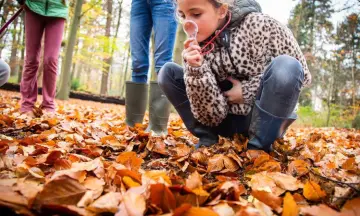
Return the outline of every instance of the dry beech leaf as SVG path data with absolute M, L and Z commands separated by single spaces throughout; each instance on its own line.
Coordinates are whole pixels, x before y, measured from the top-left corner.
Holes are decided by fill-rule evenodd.
M 146 171 L 143 175 L 142 183 L 146 185 L 147 184 L 164 183 L 171 185 L 171 180 L 170 178 L 165 171 L 155 170 L 151 170 L 153 171 Z
M 212 210 L 208 208 L 190 207 L 192 208 L 190 208 L 182 213 L 181 215 L 184 216 L 198 216 L 202 215 L 211 216 L 220 216 L 217 213 Z M 180 215 L 179 213 L 178 215 Z
M 268 173 L 269 177 L 273 179 L 275 181 L 276 185 L 285 190 L 292 191 L 298 190 L 298 189 L 303 187 L 303 184 L 297 179 L 290 175 L 285 174 L 278 172 L 272 172 Z
M 274 215 L 272 210 L 269 206 L 262 202 L 256 199 L 254 199 L 253 204 L 260 213 L 263 216 L 272 216 Z
M 217 154 L 215 155 L 209 159 L 208 164 L 207 172 L 216 172 L 221 171 L 224 167 L 224 156 L 225 155 Z
M 39 193 L 35 200 L 34 205 L 39 209 L 43 205 L 51 204 L 54 205 L 76 205 L 80 200 L 85 193 L 87 189 L 76 180 L 69 177 L 65 175 L 51 181 L 44 185 L 44 189 Z
M 128 187 L 126 188 L 137 187 L 141 185 L 142 184 L 138 184 L 140 183 L 134 181 L 131 177 L 125 176 L 122 178 L 123 183 Z
M 68 170 L 62 170 L 54 172 L 52 176 L 51 175 L 51 180 L 57 179 L 59 177 L 63 176 L 67 176 L 74 179 L 78 180 L 81 184 L 86 179 L 87 173 L 86 171 Z
M 155 205 L 162 209 L 163 213 L 167 213 L 176 208 L 176 202 L 175 198 L 173 194 L 169 188 L 163 184 L 154 184 L 150 185 L 150 202 Z
M 296 202 L 291 194 L 292 193 L 287 192 L 285 195 L 284 200 L 282 216 L 298 216 L 299 214 L 299 209 Z
M 308 167 L 309 167 L 308 163 L 307 163 L 303 160 L 293 160 L 288 166 L 288 173 L 294 176 L 300 177 L 301 176 L 306 175 L 309 171 Z
M 117 157 L 116 162 L 124 165 L 129 169 L 131 170 L 138 171 L 141 166 L 142 162 L 143 164 L 143 159 L 137 157 L 136 153 L 134 152 L 123 152 Z
M 305 185 L 304 184 L 303 194 L 306 199 L 313 201 L 318 201 L 326 197 L 326 194 L 316 182 L 312 181 L 307 181 Z
M 278 213 L 281 213 L 282 209 L 281 207 L 282 205 L 282 198 L 274 195 L 271 193 L 264 191 L 253 190 L 251 194 L 254 197 L 265 204 L 270 207 Z
M 142 194 L 144 193 L 145 189 L 146 188 L 140 187 L 136 187 L 138 188 L 133 187 L 135 188 L 130 188 L 123 196 L 123 198 L 118 211 L 115 215 L 116 216 L 140 216 L 144 215 L 146 208 L 146 202 L 145 198 Z
M 115 213 L 118 211 L 118 207 L 120 202 L 122 198 L 121 193 L 115 192 L 110 192 L 102 196 L 86 208 L 89 210 L 96 213 L 103 213 L 108 212 Z
M 318 205 L 320 206 L 314 206 L 304 207 L 300 210 L 302 215 L 309 216 L 345 216 L 347 215 L 343 215 L 329 207 L 323 204 Z
M 342 213 L 347 214 L 349 215 L 347 216 L 359 216 L 360 214 L 360 198 L 354 198 L 356 199 L 349 200 L 345 203 L 341 210 Z
M 235 213 L 232 207 L 227 204 L 228 203 L 221 203 L 219 204 L 218 204 L 212 207 L 212 210 L 220 216 L 234 216 L 235 214 Z
M 93 193 L 93 199 L 97 199 L 102 193 L 104 189 L 105 183 L 103 179 L 100 179 L 92 176 L 88 176 L 85 181 L 82 183 L 87 189 L 92 191 Z
M 202 178 L 198 172 L 196 171 L 194 172 L 187 178 L 185 186 L 192 190 L 198 188 L 202 187 Z
M 208 157 L 203 153 L 199 151 L 192 153 L 191 156 L 191 160 L 202 165 L 207 165 L 208 161 Z
M 20 205 L 25 206 L 27 206 L 28 202 L 28 201 L 25 197 L 14 191 L 11 187 L 1 186 L 0 187 L 0 201 L 8 202 L 8 203 Z
M 230 172 L 234 172 L 238 170 L 240 168 L 237 162 L 234 160 L 226 156 L 224 156 L 223 159 L 224 166 L 226 171 Z

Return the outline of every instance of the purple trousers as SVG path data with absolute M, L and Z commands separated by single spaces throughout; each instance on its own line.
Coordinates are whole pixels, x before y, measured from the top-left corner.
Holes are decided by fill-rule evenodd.
M 44 65 L 43 72 L 43 86 L 42 90 L 43 100 L 41 105 L 44 110 L 51 111 L 55 111 L 55 104 L 54 100 L 56 91 L 56 83 L 58 64 L 58 59 L 62 41 L 65 21 L 65 19 L 61 18 L 47 17 L 39 15 L 27 9 L 25 16 L 26 55 L 25 60 L 21 83 L 20 85 L 22 98 L 20 111 L 23 112 L 31 111 L 37 99 L 37 73 L 39 66 L 41 43 L 42 38 L 44 34 L 44 57 L 43 61 Z

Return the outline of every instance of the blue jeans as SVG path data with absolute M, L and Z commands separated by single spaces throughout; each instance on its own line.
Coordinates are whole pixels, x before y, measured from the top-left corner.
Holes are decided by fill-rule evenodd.
M 138 83 L 146 83 L 148 78 L 149 64 L 149 46 L 152 29 L 154 30 L 155 46 L 154 54 L 155 62 L 155 69 L 157 73 L 165 63 L 172 61 L 172 56 L 176 34 L 177 24 L 175 17 L 175 6 L 172 0 L 132 0 L 130 23 L 130 43 L 132 62 L 132 81 Z
M 260 88 L 258 92 L 257 99 L 259 102 L 262 109 L 275 116 L 282 118 L 286 118 L 290 117 L 294 110 L 298 100 L 304 77 L 304 73 L 300 62 L 294 58 L 286 55 L 282 55 L 275 58 L 268 67 L 263 75 Z M 192 119 L 194 119 L 186 93 L 186 89 L 183 77 L 184 73 L 183 68 L 176 64 L 172 63 L 166 63 L 159 73 L 158 81 L 160 86 L 181 117 L 189 131 L 197 136 Z M 216 127 L 205 127 L 213 133 L 226 137 L 232 137 L 233 135 L 238 133 L 248 135 L 249 128 L 252 118 L 252 112 L 245 116 L 243 115 L 228 114 L 226 118 Z M 222 90 L 231 88 L 231 86 L 227 86 L 220 83 L 219 85 Z

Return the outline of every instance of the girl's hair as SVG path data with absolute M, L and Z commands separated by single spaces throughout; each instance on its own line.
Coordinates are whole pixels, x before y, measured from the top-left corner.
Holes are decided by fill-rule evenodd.
M 207 0 L 212 4 L 213 4 L 214 7 L 217 8 L 221 7 L 223 4 L 228 4 L 230 7 L 234 2 L 234 0 Z

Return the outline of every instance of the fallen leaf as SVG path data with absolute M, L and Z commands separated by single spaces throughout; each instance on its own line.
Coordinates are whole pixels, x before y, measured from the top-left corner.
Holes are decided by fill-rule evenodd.
M 292 193 L 287 192 L 285 195 L 284 200 L 282 216 L 298 216 L 299 214 L 299 209 L 296 202 L 291 194 Z
M 86 208 L 89 210 L 96 213 L 103 213 L 108 212 L 115 213 L 118 211 L 118 207 L 120 202 L 122 198 L 121 193 L 115 192 L 110 192 L 102 196 Z
M 87 189 L 76 180 L 69 177 L 65 175 L 51 181 L 44 185 L 44 189 L 39 193 L 35 200 L 34 205 L 36 207 L 39 209 L 43 205 L 50 204 L 55 205 L 76 205 L 85 193 Z
M 356 199 L 349 200 L 345 203 L 341 210 L 341 211 L 343 214 L 347 214 L 349 216 L 359 216 L 360 214 L 360 198 L 354 198 Z
M 281 213 L 282 209 L 281 207 L 282 203 L 282 198 L 276 196 L 271 193 L 264 191 L 257 190 L 253 190 L 251 193 L 251 195 L 268 206 L 270 207 L 278 213 Z
M 300 209 L 301 214 L 307 216 L 344 216 L 346 215 L 342 215 L 338 212 L 323 204 L 319 204 L 321 205 L 315 206 L 304 207 Z
M 313 201 L 318 201 L 327 196 L 326 195 L 326 194 L 316 182 L 312 181 L 307 181 L 305 185 L 304 184 L 303 194 L 306 199 Z
M 146 202 L 145 198 L 142 194 L 144 193 L 145 189 L 141 187 L 136 187 L 138 188 L 133 187 L 135 188 L 130 188 L 123 196 L 123 200 L 120 205 L 118 212 L 114 215 L 117 216 L 140 216 L 144 215 L 146 208 Z
M 221 171 L 224 167 L 224 156 L 225 155 L 217 154 L 215 155 L 209 159 L 208 164 L 207 172 L 216 172 Z
M 142 162 L 143 164 L 143 159 L 137 157 L 135 152 L 123 152 L 117 157 L 116 162 L 124 165 L 129 169 L 131 170 L 138 171 L 141 166 Z
M 186 183 L 186 187 L 187 187 L 192 190 L 197 188 L 201 188 L 202 186 L 202 178 L 196 170 L 195 172 L 194 172 L 187 178 Z
M 152 184 L 154 185 L 150 185 L 150 200 L 152 204 L 154 204 L 160 208 L 161 208 L 164 213 L 167 213 L 176 208 L 176 201 L 174 196 L 170 189 L 163 184 Z
M 309 171 L 308 167 L 309 167 L 308 163 L 307 163 L 303 160 L 293 160 L 288 166 L 288 173 L 294 176 L 299 177 L 300 177 L 307 174 Z
M 131 177 L 125 176 L 124 176 L 122 180 L 123 182 L 127 187 L 127 188 L 136 187 L 140 186 L 141 184 L 137 182 L 134 181 Z
M 212 207 L 212 210 L 220 216 L 234 216 L 235 214 L 235 213 L 232 207 L 227 204 L 228 203 L 221 203 L 219 204 L 218 204 Z
M 14 204 L 25 206 L 27 206 L 28 202 L 26 198 L 13 190 L 11 187 L 1 186 L 0 187 L 0 201 L 2 201 Z

